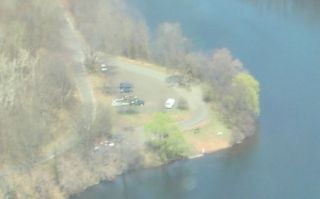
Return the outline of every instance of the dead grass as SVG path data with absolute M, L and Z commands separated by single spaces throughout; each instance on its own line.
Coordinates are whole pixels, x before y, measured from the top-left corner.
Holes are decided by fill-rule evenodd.
M 106 76 L 102 74 L 96 73 L 92 73 L 88 75 L 88 80 L 92 87 L 96 100 L 97 104 L 108 105 L 109 107 L 112 101 L 112 96 L 106 95 L 106 93 L 104 87 L 107 84 L 108 80 Z
M 144 162 L 143 164 L 145 168 L 151 168 L 161 166 L 163 164 L 159 157 L 153 153 L 149 151 L 147 151 L 145 150 L 143 154 L 144 158 Z
M 159 64 L 150 63 L 143 60 L 135 60 L 120 56 L 116 58 L 120 60 L 121 61 L 122 61 L 133 64 L 141 66 L 147 68 L 155 70 L 161 72 L 165 73 L 169 70 L 167 70 L 166 67 L 158 65 Z
M 48 164 L 43 165 L 38 165 L 28 172 L 22 174 L 20 173 L 15 173 L 9 176 L 3 177 L 2 180 L 7 184 L 9 189 L 15 190 L 15 198 L 26 198 L 26 196 L 29 198 L 39 199 L 42 198 L 50 198 L 63 199 L 67 197 L 60 188 L 55 182 L 54 176 L 52 170 L 52 165 Z
M 189 131 L 185 131 L 185 136 L 191 147 L 191 155 L 205 153 L 210 153 L 214 152 L 230 147 L 231 133 L 230 131 L 221 120 L 218 115 L 218 114 L 211 110 L 210 114 L 211 114 L 210 118 L 211 118 L 205 125 L 196 129 Z
M 74 137 L 75 130 L 74 130 L 76 125 L 71 112 L 63 109 L 62 109 L 56 112 L 56 120 L 51 123 L 50 126 L 50 131 L 55 133 L 50 133 L 55 137 L 52 137 L 52 141 L 42 148 L 42 153 L 45 157 L 46 155 L 51 153 L 62 147 L 64 145 L 69 144 L 71 143 L 66 143 L 66 140 L 70 140 L 71 137 Z

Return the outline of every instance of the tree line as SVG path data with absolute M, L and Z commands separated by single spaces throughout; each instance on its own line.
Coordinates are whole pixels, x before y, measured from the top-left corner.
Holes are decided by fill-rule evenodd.
M 56 1 L 45 1 L 31 0 L 27 1 L 5 0 L 0 5 L 1 14 L 0 37 L 0 102 L 1 118 L 0 122 L 1 136 L 0 145 L 5 150 L 1 150 L 1 156 L 8 162 L 13 162 L 25 160 L 28 161 L 34 161 L 30 156 L 38 154 L 37 151 L 54 137 L 51 126 L 58 117 L 58 111 L 71 105 L 73 98 L 74 85 L 67 66 L 68 60 L 62 52 L 68 50 L 63 44 L 62 38 L 63 21 L 61 17 L 61 12 Z
M 44 0 L 1 0 L 0 6 L 0 126 L 0 198 L 60 198 L 59 189 L 51 178 L 50 168 L 38 172 L 36 168 L 38 162 L 47 158 L 44 150 L 54 141 L 68 132 L 74 121 L 66 116 L 75 111 L 74 106 L 74 99 L 75 87 L 69 66 L 72 61 L 67 55 L 68 49 L 65 45 L 63 31 L 65 27 L 65 22 L 58 1 Z

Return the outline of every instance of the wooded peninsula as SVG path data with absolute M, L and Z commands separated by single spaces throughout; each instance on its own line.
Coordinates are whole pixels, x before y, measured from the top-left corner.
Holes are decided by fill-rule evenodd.
M 196 155 L 212 152 L 229 147 L 256 133 L 260 111 L 259 96 L 259 83 L 244 66 L 240 60 L 234 58 L 230 50 L 224 48 L 207 51 L 196 50 L 180 24 L 175 22 L 162 22 L 155 30 L 151 30 L 146 21 L 138 11 L 128 6 L 125 0 L 2 0 L 0 4 L 0 177 L 0 198 L 65 198 L 103 180 L 110 180 L 127 171 L 157 166 Z

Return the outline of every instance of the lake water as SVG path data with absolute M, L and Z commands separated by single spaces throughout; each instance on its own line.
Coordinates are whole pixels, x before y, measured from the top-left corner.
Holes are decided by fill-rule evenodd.
M 182 161 L 160 168 L 135 172 L 119 177 L 113 182 L 100 184 L 89 189 L 73 199 L 176 199 L 278 199 L 320 199 L 320 123 L 319 119 L 320 101 L 320 1 L 278 0 L 175 0 L 129 0 L 132 4 L 138 8 L 148 20 L 152 28 L 163 21 L 173 21 L 180 22 L 185 32 L 194 42 L 197 48 L 210 49 L 221 47 L 227 47 L 239 58 L 261 83 L 261 129 L 259 134 L 255 137 L 234 148 L 191 161 Z

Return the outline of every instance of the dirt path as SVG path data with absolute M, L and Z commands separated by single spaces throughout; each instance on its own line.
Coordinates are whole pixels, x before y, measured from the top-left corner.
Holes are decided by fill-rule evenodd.
M 81 110 L 83 118 L 82 123 L 85 128 L 89 129 L 96 116 L 96 100 L 94 95 L 93 90 L 87 78 L 87 70 L 83 64 L 85 57 L 84 50 L 87 49 L 87 45 L 81 34 L 75 26 L 75 22 L 72 15 L 69 11 L 67 1 L 63 0 L 59 1 L 61 9 L 64 13 L 66 24 L 64 31 L 64 40 L 66 45 L 70 51 L 70 55 L 74 62 L 72 66 L 75 83 L 81 102 Z M 66 132 L 66 136 L 64 137 L 63 141 L 59 142 L 59 146 L 56 147 L 46 152 L 46 154 L 34 165 L 38 165 L 48 161 L 70 149 L 79 141 L 79 137 L 76 129 L 71 132 Z
M 68 8 L 67 1 L 63 0 L 59 0 L 60 4 L 62 10 L 63 10 L 66 22 L 66 26 L 64 30 L 64 40 L 67 46 L 70 50 L 70 55 L 73 59 L 74 63 L 72 67 L 74 76 L 75 84 L 78 91 L 81 102 L 81 106 L 83 119 L 82 123 L 85 127 L 85 128 L 89 129 L 96 116 L 96 100 L 94 95 L 93 90 L 87 78 L 88 74 L 86 68 L 83 64 L 85 57 L 84 50 L 87 49 L 87 45 L 84 39 L 81 34 L 77 29 L 73 17 Z M 56 155 L 59 155 L 63 153 L 74 146 L 78 142 L 79 137 L 76 131 L 72 132 L 68 132 L 68 136 L 63 139 L 63 142 L 59 143 L 59 147 L 54 149 L 54 151 L 49 151 L 44 159 L 39 162 L 43 163 L 51 159 Z

